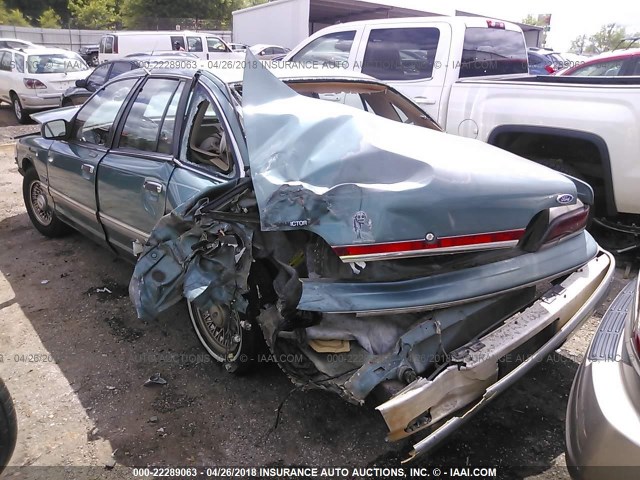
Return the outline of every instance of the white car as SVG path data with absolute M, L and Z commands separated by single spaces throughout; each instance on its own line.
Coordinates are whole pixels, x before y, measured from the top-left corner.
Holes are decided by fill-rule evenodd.
M 249 50 L 260 59 L 271 59 L 279 57 L 282 57 L 287 54 L 291 49 L 275 45 L 257 44 L 250 47 L 249 46 Z
M 61 49 L 41 47 L 24 50 L 0 49 L 0 100 L 10 103 L 19 123 L 26 123 L 29 118 L 29 112 L 59 107 L 63 93 L 78 80 L 86 78 L 91 71 L 85 62 L 77 53 Z

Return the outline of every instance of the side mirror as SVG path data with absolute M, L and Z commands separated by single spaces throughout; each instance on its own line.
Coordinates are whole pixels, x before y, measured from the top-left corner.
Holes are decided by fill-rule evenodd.
M 56 119 L 44 123 L 41 127 L 41 134 L 43 138 L 50 139 L 63 139 L 67 138 L 69 131 L 69 124 L 67 121 L 60 119 Z
M 76 80 L 75 85 L 79 88 L 86 88 L 87 86 L 87 80 L 85 79 L 78 79 L 80 80 Z

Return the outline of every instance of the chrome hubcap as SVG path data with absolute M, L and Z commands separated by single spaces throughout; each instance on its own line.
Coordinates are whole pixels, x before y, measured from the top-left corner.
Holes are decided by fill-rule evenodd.
M 240 354 L 242 345 L 242 335 L 240 321 L 237 312 L 226 307 L 217 305 L 206 311 L 193 307 L 194 313 L 198 322 L 201 326 L 201 332 L 211 350 L 210 353 L 218 360 L 224 362 L 232 362 L 236 360 Z
M 50 207 L 46 187 L 39 181 L 35 181 L 31 183 L 30 190 L 30 196 L 31 208 L 38 222 L 45 226 L 49 225 L 51 222 L 53 217 L 53 213 Z

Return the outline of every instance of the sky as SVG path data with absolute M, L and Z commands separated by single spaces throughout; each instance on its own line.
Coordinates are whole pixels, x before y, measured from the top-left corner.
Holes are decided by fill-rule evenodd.
M 435 13 L 452 14 L 456 9 L 464 11 L 498 18 L 511 21 L 520 21 L 529 14 L 551 14 L 551 29 L 547 37 L 547 46 L 553 48 L 557 51 L 568 51 L 572 40 L 583 34 L 590 35 L 597 32 L 601 26 L 607 23 L 616 23 L 626 27 L 629 33 L 640 32 L 640 3 L 635 3 L 635 0 L 608 0 L 601 4 L 593 4 L 580 0 L 454 0 L 445 2 L 441 0 L 369 0 L 377 3 L 394 4 L 405 7 L 431 11 Z M 599 5 L 603 8 L 594 7 Z

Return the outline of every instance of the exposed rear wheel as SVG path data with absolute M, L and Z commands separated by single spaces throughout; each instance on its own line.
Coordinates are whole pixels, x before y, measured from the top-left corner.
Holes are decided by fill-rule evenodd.
M 223 364 L 228 372 L 237 374 L 247 372 L 255 363 L 258 343 L 262 336 L 259 326 L 243 318 L 243 315 L 228 306 L 214 305 L 210 310 L 203 310 L 188 302 L 189 313 L 198 338 L 209 354 L 217 361 Z

